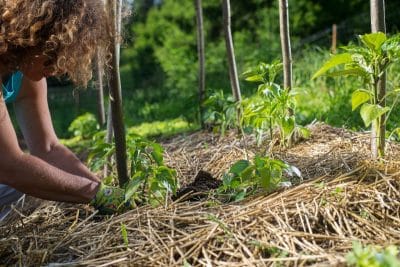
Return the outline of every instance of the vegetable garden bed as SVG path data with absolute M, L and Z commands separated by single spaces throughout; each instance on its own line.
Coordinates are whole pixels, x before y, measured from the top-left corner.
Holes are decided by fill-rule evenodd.
M 299 168 L 303 175 L 303 180 L 292 180 L 293 186 L 281 189 L 271 194 L 259 193 L 239 202 L 221 203 L 211 190 L 202 201 L 186 201 L 167 203 L 162 207 L 143 206 L 124 214 L 110 217 L 99 216 L 89 205 L 75 205 L 43 202 L 31 213 L 33 202 L 28 202 L 24 209 L 15 212 L 9 224 L 0 227 L 0 265 L 20 264 L 26 266 L 48 265 L 131 266 L 268 266 L 272 265 L 297 266 L 311 265 L 326 266 L 345 265 L 345 254 L 351 250 L 353 241 L 377 245 L 400 244 L 400 147 L 389 142 L 385 161 L 373 162 L 369 160 L 369 135 L 362 133 L 355 133 L 321 124 L 311 125 L 312 136 L 289 149 L 274 147 L 256 146 L 254 141 L 246 137 L 246 143 L 231 132 L 224 137 L 202 132 L 179 136 L 163 141 L 166 164 L 177 170 L 181 185 L 190 184 L 201 169 L 220 179 L 234 161 L 267 152 Z

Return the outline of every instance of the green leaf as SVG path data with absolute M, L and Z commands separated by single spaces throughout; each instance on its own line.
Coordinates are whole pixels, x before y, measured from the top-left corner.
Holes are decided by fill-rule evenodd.
M 153 147 L 152 156 L 158 165 L 163 165 L 163 147 L 160 145 L 156 143 L 153 143 L 152 146 Z
M 295 128 L 295 118 L 292 116 L 290 117 L 283 118 L 281 124 L 283 132 L 285 138 L 290 136 L 293 132 Z
M 185 258 L 183 265 L 183 267 L 192 267 L 192 265 L 188 263 L 186 259 Z
M 353 92 L 352 97 L 352 110 L 354 111 L 356 108 L 365 103 L 371 99 L 371 97 L 370 93 L 364 90 L 357 90 Z
M 121 233 L 125 246 L 128 247 L 129 245 L 128 235 L 127 232 L 126 225 L 121 222 Z
M 377 52 L 379 51 L 382 45 L 387 39 L 386 35 L 384 33 L 380 32 L 375 32 L 377 33 L 365 34 L 360 36 L 361 41 L 368 47 L 373 50 Z
M 298 129 L 301 136 L 302 137 L 307 139 L 308 138 L 311 136 L 311 132 L 308 128 L 300 126 L 298 126 Z
M 232 165 L 229 172 L 233 174 L 240 175 L 246 168 L 250 166 L 250 162 L 246 160 L 240 160 L 238 161 Z
M 382 107 L 379 105 L 374 105 L 366 103 L 361 108 L 360 113 L 366 127 L 370 126 L 371 122 L 378 118 L 382 115 L 389 111 L 391 109 L 388 107 Z
M 400 127 L 397 127 L 399 128 L 395 128 L 392 132 L 391 135 L 394 134 L 398 136 L 399 138 L 400 136 Z
M 144 180 L 145 179 L 144 175 L 140 172 L 137 172 L 132 180 L 131 179 L 126 187 L 125 196 L 125 201 L 129 201 L 138 189 L 140 185 Z
M 322 75 L 323 75 L 329 70 L 334 67 L 339 65 L 348 63 L 352 62 L 352 58 L 351 54 L 347 53 L 342 53 L 344 54 L 338 54 L 331 57 L 313 76 L 312 79 L 314 79 Z
M 263 168 L 259 168 L 258 171 L 258 172 L 260 176 L 260 184 L 264 189 L 268 190 L 268 191 L 272 189 L 272 175 L 270 169 L 267 167 Z
M 253 75 L 245 78 L 246 81 L 253 82 L 263 82 L 264 80 L 263 81 L 263 76 L 258 74 L 254 75 Z
M 222 178 L 223 184 L 224 186 L 229 187 L 231 184 L 233 180 L 233 176 L 229 174 L 224 173 L 226 174 L 223 175 L 223 180 Z
M 368 73 L 361 68 L 357 67 L 353 67 L 355 68 L 352 68 L 341 70 L 334 71 L 326 74 L 327 76 L 332 77 L 342 76 L 353 75 L 362 77 L 366 75 L 368 75 Z
M 246 195 L 246 191 L 242 191 L 238 193 L 237 193 L 234 198 L 234 201 L 239 201 L 244 199 Z
M 254 168 L 254 166 L 250 166 L 252 165 L 249 166 L 245 169 L 242 171 L 240 175 L 241 175 L 243 181 L 247 181 L 250 180 L 253 174 Z

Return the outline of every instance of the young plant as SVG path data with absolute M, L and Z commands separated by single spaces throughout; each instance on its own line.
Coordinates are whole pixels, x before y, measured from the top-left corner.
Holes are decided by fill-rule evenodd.
M 297 168 L 277 159 L 273 159 L 269 157 L 264 157 L 256 156 L 252 162 L 247 160 L 240 160 L 232 165 L 228 173 L 224 175 L 222 184 L 218 191 L 229 196 L 230 200 L 238 201 L 244 198 L 249 193 L 261 188 L 269 193 L 277 189 L 278 187 L 287 183 L 284 174 L 291 176 L 295 175 L 301 178 L 301 173 Z
M 81 153 L 85 151 L 92 141 L 93 136 L 99 131 L 100 127 L 94 115 L 90 113 L 86 113 L 80 116 L 79 116 L 73 120 L 68 129 L 69 132 L 72 133 L 72 138 L 66 139 L 61 140 L 62 143 L 77 153 Z
M 127 248 L 129 245 L 128 233 L 127 230 L 126 225 L 121 222 L 121 235 L 124 242 L 124 244 Z
M 164 165 L 163 158 L 163 149 L 161 145 L 147 140 L 135 134 L 127 135 L 127 154 L 129 166 L 129 180 L 125 187 L 126 191 L 125 200 L 133 199 L 138 203 L 148 203 L 154 205 L 163 204 L 169 195 L 175 194 L 178 187 L 176 176 L 176 172 L 172 169 Z M 114 155 L 115 147 L 113 143 L 108 143 L 104 142 L 104 134 L 96 136 L 95 141 L 88 159 L 90 166 L 95 170 L 100 170 L 105 164 L 109 164 L 108 160 L 110 155 Z M 110 184 L 115 176 L 115 170 L 113 175 L 104 181 Z
M 297 93 L 289 88 L 284 89 L 275 81 L 282 68 L 282 64 L 276 60 L 272 64 L 261 63 L 256 67 L 247 71 L 243 74 L 246 81 L 259 83 L 257 94 L 251 98 L 245 99 L 242 103 L 243 113 L 242 120 L 243 126 L 252 128 L 256 133 L 258 144 L 260 144 L 266 131 L 269 132 L 270 138 L 273 139 L 273 132 L 276 127 L 278 130 L 281 144 L 286 145 L 297 130 L 301 136 L 306 136 L 310 133 L 304 128 L 296 124 L 295 116 L 290 111 L 294 112 L 296 104 L 295 97 Z
M 225 96 L 223 91 L 219 90 L 208 97 L 205 101 L 203 105 L 206 110 L 203 117 L 204 122 L 207 126 L 212 128 L 214 132 L 218 132 L 224 135 L 227 129 L 234 128 L 237 124 L 237 107 L 236 103 L 234 99 L 231 95 Z
M 332 55 L 330 59 L 313 75 L 312 80 L 323 75 L 332 77 L 353 75 L 360 78 L 365 86 L 353 92 L 352 97 L 352 110 L 354 111 L 360 107 L 360 115 L 366 127 L 371 126 L 372 132 L 380 134 L 380 129 L 385 127 L 388 116 L 393 107 L 397 104 L 397 97 L 391 107 L 386 106 L 386 102 L 387 98 L 399 94 L 400 90 L 395 87 L 390 88 L 385 95 L 380 95 L 378 91 L 378 85 L 381 79 L 383 79 L 388 68 L 399 60 L 400 52 L 400 34 L 389 38 L 383 33 L 379 32 L 377 33 L 367 34 L 359 36 L 362 45 L 351 45 L 343 47 L 344 53 Z M 371 136 L 372 144 L 371 142 L 372 155 L 384 156 L 385 136 Z M 374 145 L 376 139 L 377 145 Z
M 391 267 L 400 266 L 400 261 L 399 256 L 400 256 L 398 248 L 394 246 L 389 246 L 385 248 L 379 248 L 372 246 L 368 246 L 364 247 L 358 242 L 353 243 L 353 250 L 346 255 L 346 260 L 349 266 L 364 267 Z

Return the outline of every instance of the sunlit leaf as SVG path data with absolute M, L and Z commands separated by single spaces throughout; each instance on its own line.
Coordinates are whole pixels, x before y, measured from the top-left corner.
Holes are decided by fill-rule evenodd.
M 154 159 L 158 165 L 163 165 L 163 147 L 160 145 L 156 143 L 153 143 L 153 148 L 152 155 Z
M 375 32 L 377 33 L 365 34 L 360 36 L 361 41 L 367 46 L 371 49 L 377 52 L 379 51 L 382 45 L 387 39 L 386 35 L 384 33 L 380 32 Z
M 352 110 L 354 111 L 356 108 L 365 103 L 371 99 L 371 97 L 370 93 L 364 90 L 357 90 L 353 92 L 352 97 Z
M 345 76 L 349 75 L 362 76 L 368 75 L 367 71 L 366 73 L 362 68 L 355 67 L 355 68 L 346 69 L 342 70 L 333 71 L 326 74 L 326 75 L 330 77 Z
M 258 74 L 251 76 L 245 78 L 246 81 L 253 82 L 263 82 L 263 76 Z
M 292 117 L 287 117 L 282 119 L 282 128 L 284 136 L 286 137 L 290 136 L 293 132 L 295 128 L 295 121 L 294 117 L 290 116 Z
M 300 126 L 298 126 L 299 134 L 300 132 L 301 137 L 305 138 L 309 138 L 311 136 L 311 132 L 308 128 Z
M 382 107 L 379 105 L 374 105 L 366 103 L 361 108 L 360 113 L 366 127 L 370 126 L 372 122 L 373 121 L 378 118 L 382 115 L 389 111 L 391 109 L 388 107 Z
M 345 53 L 341 54 L 333 55 L 317 72 L 313 75 L 312 79 L 314 79 L 322 75 L 323 75 L 329 70 L 336 66 L 352 62 L 352 58 L 351 54 L 347 53 Z

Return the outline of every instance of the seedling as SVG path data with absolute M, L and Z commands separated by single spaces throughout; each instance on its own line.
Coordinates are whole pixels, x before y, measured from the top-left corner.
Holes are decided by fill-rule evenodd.
M 163 204 L 168 196 L 176 193 L 178 186 L 176 172 L 172 169 L 164 165 L 163 158 L 163 149 L 161 145 L 147 140 L 135 134 L 131 134 L 127 136 L 127 153 L 130 170 L 129 174 L 130 180 L 124 186 L 126 190 L 125 200 L 133 199 L 140 203 L 149 203 L 153 205 Z M 95 141 L 88 159 L 90 167 L 95 170 L 100 170 L 104 165 L 108 163 L 109 156 L 114 154 L 115 150 L 114 145 L 104 142 L 103 134 L 98 134 L 94 139 Z
M 125 246 L 128 247 L 129 245 L 128 235 L 127 232 L 126 225 L 121 222 L 121 235 L 123 239 Z
M 204 102 L 204 108 L 207 110 L 204 114 L 204 121 L 207 126 L 212 128 L 214 132 L 218 132 L 224 135 L 227 129 L 231 129 L 237 126 L 236 105 L 234 98 L 230 95 L 225 96 L 223 91 L 221 90 L 210 95 Z
M 239 201 L 245 197 L 250 193 L 260 188 L 269 193 L 277 189 L 285 180 L 285 173 L 289 176 L 295 175 L 301 177 L 301 173 L 297 168 L 286 163 L 280 160 L 267 157 L 256 156 L 252 162 L 247 160 L 240 160 L 232 165 L 228 173 L 224 175 L 222 184 L 218 191 L 229 196 L 229 200 Z
M 352 251 L 347 254 L 346 259 L 349 266 L 364 267 L 391 267 L 400 266 L 399 253 L 399 249 L 395 246 L 389 246 L 385 248 L 380 248 L 372 246 L 368 246 L 364 247 L 358 242 L 354 242 Z
M 256 67 L 246 71 L 243 75 L 247 81 L 252 82 L 259 83 L 257 94 L 251 98 L 245 99 L 242 103 L 243 112 L 242 123 L 245 127 L 249 127 L 255 130 L 258 144 L 262 143 L 263 135 L 267 130 L 272 141 L 273 138 L 273 132 L 276 127 L 279 132 L 279 137 L 282 145 L 288 145 L 293 135 L 297 131 L 302 136 L 306 137 L 310 134 L 307 129 L 296 124 L 295 115 L 288 111 L 295 111 L 296 101 L 295 102 L 296 91 L 282 88 L 276 81 L 277 75 L 281 72 L 282 66 L 281 62 L 276 61 L 270 64 L 261 63 Z

